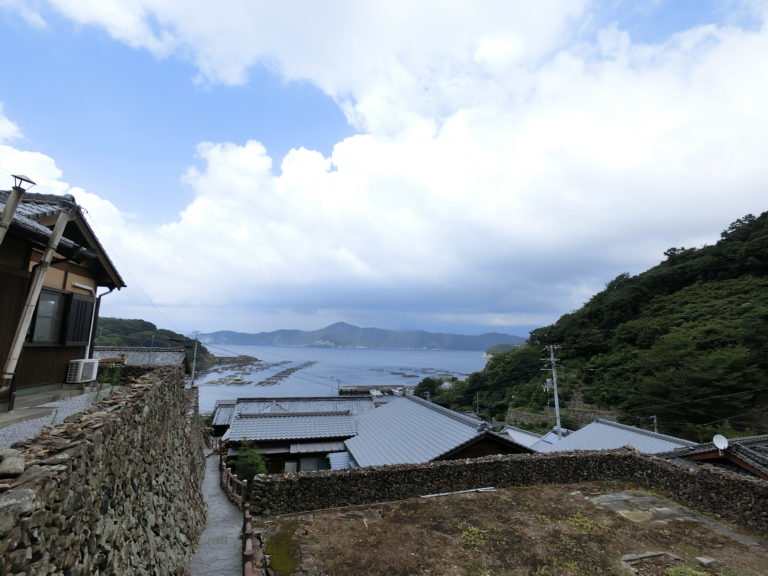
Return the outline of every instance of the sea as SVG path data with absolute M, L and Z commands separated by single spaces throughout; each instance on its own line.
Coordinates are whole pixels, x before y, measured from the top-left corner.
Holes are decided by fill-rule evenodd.
M 194 385 L 198 388 L 200 413 L 207 413 L 214 410 L 216 401 L 252 397 L 336 396 L 342 386 L 363 386 L 373 388 L 385 386 L 414 387 L 424 378 L 431 376 L 447 376 L 463 379 L 469 374 L 482 370 L 487 360 L 482 351 L 410 350 L 359 348 L 346 349 L 338 348 L 257 346 L 228 346 L 220 351 L 210 345 L 211 351 L 220 356 L 248 355 L 258 359 L 252 364 L 241 366 L 226 364 L 215 367 L 210 371 L 196 374 Z

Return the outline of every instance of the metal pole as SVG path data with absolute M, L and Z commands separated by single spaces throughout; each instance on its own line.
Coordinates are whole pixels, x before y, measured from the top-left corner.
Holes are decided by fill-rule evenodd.
M 8 410 L 13 410 L 15 391 L 14 376 L 25 338 L 30 326 L 31 322 L 43 285 L 46 274 L 63 234 L 65 228 L 71 217 L 69 209 L 63 209 L 59 214 L 41 261 L 35 266 L 31 285 L 20 321 L 17 328 L 3 372 L 1 389 L 10 388 L 10 394 Z
M 150 347 L 148 352 L 147 367 L 151 367 L 152 359 L 152 354 L 154 346 L 155 338 L 155 334 L 157 333 L 153 333 Z
M 558 438 L 562 440 L 562 430 L 561 426 L 559 402 L 557 384 L 557 380 L 556 361 L 554 354 L 555 346 L 549 346 L 552 375 L 554 399 L 556 418 L 556 425 Z
M 11 190 L 0 217 L 0 243 L 1 245 L 12 220 L 14 214 L 20 202 L 25 190 L 18 186 L 14 186 Z
M 196 359 L 197 350 L 198 344 L 198 339 L 197 339 L 199 332 L 196 331 L 194 332 L 195 340 L 193 355 L 192 369 L 191 380 L 191 387 L 194 387 L 195 383 Z

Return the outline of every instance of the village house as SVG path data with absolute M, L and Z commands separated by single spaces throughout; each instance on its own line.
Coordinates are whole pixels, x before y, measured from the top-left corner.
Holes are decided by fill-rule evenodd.
M 24 193 L 24 186 L 33 183 L 25 177 L 15 177 L 15 185 L 11 191 L 0 191 L 0 362 L 3 376 L 0 382 L 0 411 L 24 406 L 24 396 L 45 391 L 55 394 L 67 388 L 79 388 L 96 378 L 98 361 L 91 358 L 90 353 L 101 298 L 115 289 L 123 288 L 125 284 L 86 220 L 73 196 Z
M 659 457 L 672 460 L 679 464 L 694 466 L 707 464 L 739 473 L 758 477 L 764 480 L 768 480 L 768 435 L 759 435 L 726 440 L 723 436 L 715 437 L 712 441 L 659 454 Z
M 492 454 L 531 453 L 530 449 L 492 431 L 487 423 L 475 417 L 458 413 L 407 393 L 401 396 L 367 396 L 316 398 L 240 399 L 233 401 L 218 401 L 213 419 L 213 433 L 229 443 L 229 457 L 236 457 L 238 446 L 246 441 L 253 442 L 264 455 L 269 472 L 297 472 L 331 468 L 337 469 L 479 457 Z
M 510 454 L 531 453 L 530 449 L 514 442 L 505 436 L 492 431 L 488 423 L 476 417 L 456 412 L 406 392 L 377 409 L 362 415 L 358 419 L 358 432 L 356 436 L 346 441 L 347 453 L 334 455 L 332 462 L 334 468 L 371 466 L 439 461 L 472 458 L 496 454 Z
M 692 468 L 706 464 L 741 474 L 768 480 L 768 434 L 727 440 L 717 436 L 710 442 L 699 443 L 602 419 L 597 420 L 576 431 L 564 430 L 560 438 L 555 430 L 542 435 L 507 425 L 501 433 L 518 443 L 526 446 L 536 453 L 547 453 L 571 451 L 592 451 L 613 450 L 626 447 L 632 448 L 643 454 L 653 455 Z
M 243 442 L 254 442 L 264 456 L 268 472 L 273 473 L 311 471 L 330 468 L 329 455 L 345 450 L 344 441 L 357 433 L 356 417 L 375 408 L 372 397 L 342 397 L 270 398 L 243 398 L 233 402 L 217 401 L 213 422 L 214 436 L 220 435 L 228 444 L 228 457 L 235 458 Z
M 546 453 L 579 450 L 613 450 L 625 447 L 631 447 L 643 454 L 656 454 L 676 449 L 696 446 L 695 442 L 603 419 L 597 419 L 578 430 L 574 431 L 564 429 L 559 437 L 555 429 L 542 436 L 510 426 L 501 432 L 514 440 L 527 446 L 537 453 Z

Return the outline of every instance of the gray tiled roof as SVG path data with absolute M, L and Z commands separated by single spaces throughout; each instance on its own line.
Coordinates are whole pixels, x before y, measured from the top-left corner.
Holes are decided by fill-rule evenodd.
M 345 451 L 343 452 L 336 452 L 328 454 L 330 465 L 333 470 L 354 468 L 355 466 L 351 456 L 349 452 Z
M 27 193 L 23 195 L 15 213 L 18 216 L 22 216 L 34 220 L 57 215 L 64 208 L 79 208 L 76 203 L 73 195 L 59 195 L 31 193 Z M 0 202 L 5 203 L 9 195 L 10 191 L 0 191 Z
M 358 465 L 363 466 L 429 462 L 489 432 L 488 424 L 449 410 L 408 394 L 358 417 L 358 435 L 346 441 L 347 448 Z
M 741 461 L 768 476 L 768 434 L 748 437 L 730 439 L 727 448 L 723 449 L 722 453 Z M 719 451 L 712 441 L 690 447 L 682 448 L 673 451 L 657 454 L 663 458 L 689 458 Z
M 228 432 L 230 441 L 243 441 L 248 440 L 257 442 L 261 441 L 336 438 L 348 438 L 354 435 L 357 430 L 354 416 L 350 414 L 334 412 L 324 413 L 314 413 L 310 413 L 243 415 L 237 415 L 232 421 Z
M 94 347 L 93 358 L 104 359 L 117 358 L 125 354 L 125 363 L 129 366 L 178 366 L 184 364 L 186 356 L 184 347 L 165 348 L 133 347 Z
M 214 415 L 212 422 L 212 426 L 228 426 L 233 418 L 235 411 L 236 401 L 220 400 L 215 403 Z
M 343 441 L 307 441 L 303 442 L 295 442 L 290 444 L 290 454 L 316 453 L 331 453 L 345 451 L 345 446 Z
M 52 196 L 58 201 L 54 203 L 46 202 L 40 203 L 29 201 L 29 194 L 23 196 L 13 216 L 10 228 L 19 230 L 22 235 L 31 237 L 44 244 L 51 235 L 51 229 L 36 222 L 34 218 L 57 214 L 60 209 L 62 197 L 58 196 Z M 76 247 L 75 243 L 66 238 L 62 238 L 59 245 L 59 249 L 72 249 Z M 8 191 L 0 191 L 0 213 L 4 209 L 9 193 Z M 39 196 L 49 197 L 49 195 L 32 195 Z
M 228 410 L 229 421 L 224 421 L 224 416 L 214 416 L 214 424 L 219 425 L 225 425 L 229 422 L 238 414 L 267 414 L 319 412 L 340 412 L 345 411 L 355 415 L 371 410 L 375 407 L 371 397 L 337 397 L 251 398 L 239 398 L 233 402 L 234 410 Z
M 52 230 L 47 227 L 44 219 L 55 217 L 64 209 L 69 209 L 72 217 L 57 247 L 57 252 L 64 256 L 71 256 L 82 248 L 87 248 L 89 252 L 96 256 L 106 276 L 97 280 L 101 286 L 111 286 L 119 289 L 126 286 L 106 252 L 88 223 L 85 219 L 82 211 L 71 194 L 63 195 L 24 193 L 14 213 L 9 230 L 31 242 L 46 244 L 51 235 Z M 0 191 L 0 211 L 4 208 L 11 191 Z M 77 230 L 73 240 L 71 226 Z
M 682 447 L 695 446 L 694 442 L 625 425 L 605 420 L 599 419 L 553 443 L 541 441 L 530 447 L 534 450 L 543 453 L 577 450 L 610 450 L 630 446 L 642 453 L 655 454 Z
M 538 434 L 511 426 L 507 426 L 501 433 L 506 435 L 513 441 L 529 448 L 541 440 L 542 436 Z

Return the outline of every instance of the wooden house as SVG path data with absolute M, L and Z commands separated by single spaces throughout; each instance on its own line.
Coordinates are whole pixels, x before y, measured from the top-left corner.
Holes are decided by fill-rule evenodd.
M 101 297 L 125 284 L 71 195 L 23 194 L 18 202 L 18 187 L 10 191 L 0 191 L 0 212 L 4 224 L 0 238 L 0 363 L 2 375 L 0 382 L 0 410 L 10 410 L 24 396 L 41 390 L 83 385 L 86 381 L 94 379 L 98 361 L 89 360 Z

